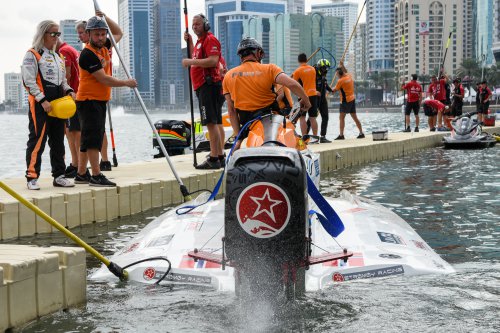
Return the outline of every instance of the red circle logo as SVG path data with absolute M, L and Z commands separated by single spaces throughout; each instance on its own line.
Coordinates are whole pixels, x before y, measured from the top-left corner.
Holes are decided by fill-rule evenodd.
M 332 275 L 332 280 L 335 282 L 343 282 L 344 280 L 344 276 L 341 274 L 337 272 Z
M 285 192 L 279 187 L 274 184 L 266 182 L 260 182 L 249 186 L 241 193 L 238 199 L 236 207 L 238 221 L 243 229 L 249 234 L 258 238 L 270 238 L 275 236 L 285 229 L 289 221 L 291 213 L 291 207 L 289 199 Z
M 149 267 L 145 269 L 143 273 L 143 278 L 146 280 L 152 280 L 155 276 L 156 272 L 154 268 L 150 267 Z

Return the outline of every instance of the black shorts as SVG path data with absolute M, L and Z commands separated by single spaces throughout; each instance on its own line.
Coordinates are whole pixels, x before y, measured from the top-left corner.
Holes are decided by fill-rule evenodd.
M 105 130 L 106 112 L 107 101 L 85 100 L 87 101 L 76 101 L 81 127 L 81 140 L 80 151 L 85 152 L 89 149 L 96 149 L 101 150 L 103 138 Z
M 205 83 L 200 87 L 196 90 L 196 94 L 199 101 L 199 105 L 201 120 L 202 125 L 213 124 L 222 124 L 222 106 L 224 101 L 224 97 L 221 92 L 221 84 L 209 84 Z
M 79 119 L 78 112 L 75 112 L 74 116 L 70 117 L 72 118 L 67 119 L 67 127 L 70 132 L 77 131 L 81 131 L 80 121 Z
M 417 116 L 419 112 L 420 106 L 420 102 L 418 101 L 414 101 L 416 102 L 407 102 L 405 110 L 405 115 L 410 115 L 413 110 L 414 115 Z
M 429 117 L 436 116 L 437 114 L 437 112 L 433 108 L 428 105 L 424 103 L 423 107 L 424 113 L 425 115 Z
M 463 103 L 461 102 L 453 102 L 451 106 L 451 115 L 455 117 L 460 116 L 461 116 L 463 112 L 462 113 Z
M 488 113 L 489 105 L 490 104 L 489 101 L 485 103 L 480 103 L 479 106 L 478 113 L 482 114 L 486 114 Z
M 246 111 L 236 110 L 239 118 L 240 128 L 241 128 L 248 122 L 260 116 L 271 113 L 271 109 L 260 109 L 262 110 L 250 111 Z M 239 134 L 239 139 L 237 140 L 242 140 L 246 138 L 247 137 L 249 132 L 249 127 L 252 125 L 248 125 L 250 126 L 240 133 Z
M 317 117 L 318 115 L 318 96 L 309 96 L 309 100 L 311 104 L 311 108 L 307 111 L 307 113 L 309 116 L 310 117 Z M 300 116 L 304 117 L 306 116 L 305 112 Z
M 340 105 L 340 112 L 343 113 L 356 113 L 355 100 L 354 100 L 350 102 L 342 102 Z

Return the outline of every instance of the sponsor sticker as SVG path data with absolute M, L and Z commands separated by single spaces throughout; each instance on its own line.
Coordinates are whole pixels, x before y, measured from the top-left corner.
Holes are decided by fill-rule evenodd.
M 347 281 L 359 279 L 375 278 L 396 275 L 400 275 L 404 274 L 404 269 L 402 265 L 398 265 L 394 266 L 377 269 L 350 273 L 339 274 L 341 273 L 335 272 L 332 276 L 332 280 L 335 282 Z M 342 279 L 338 276 L 342 276 Z
M 429 251 L 429 250 L 425 244 L 424 242 L 415 240 L 411 240 L 412 242 L 415 246 L 416 247 L 423 250 Z
M 402 238 L 399 236 L 395 234 L 383 232 L 377 232 L 378 235 L 381 241 L 386 243 L 397 244 L 406 245 Z
M 266 182 L 260 182 L 248 186 L 239 196 L 236 207 L 237 217 L 241 227 L 249 234 L 257 238 L 270 238 L 275 236 L 282 232 L 286 227 L 289 221 L 291 213 L 291 206 L 289 198 L 281 188 L 274 184 Z
M 156 272 L 155 268 L 149 267 L 144 270 L 143 275 L 144 280 L 149 281 L 155 278 Z

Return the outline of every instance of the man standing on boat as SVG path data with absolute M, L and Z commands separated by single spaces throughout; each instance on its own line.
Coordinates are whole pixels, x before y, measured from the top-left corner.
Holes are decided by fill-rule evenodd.
M 298 54 L 299 67 L 292 73 L 291 77 L 297 81 L 302 86 L 306 93 L 311 104 L 311 108 L 307 111 L 308 119 L 313 135 L 317 135 L 318 129 L 317 118 L 318 114 L 318 110 L 317 106 L 318 104 L 318 100 L 315 83 L 316 76 L 314 67 L 307 64 L 308 59 L 305 53 Z M 303 113 L 300 117 L 300 126 L 302 135 L 306 135 L 308 131 L 308 125 L 306 121 L 306 113 Z
M 193 17 L 192 29 L 198 38 L 195 46 L 191 34 L 184 32 L 184 39 L 188 44 L 189 49 L 192 50 L 192 57 L 182 60 L 183 67 L 190 67 L 190 73 L 193 87 L 198 98 L 202 125 L 207 126 L 210 146 L 210 154 L 206 161 L 196 166 L 197 169 L 218 169 L 222 167 L 221 162 L 224 162 L 224 132 L 222 124 L 222 105 L 224 100 L 221 93 L 222 79 L 220 68 L 221 48 L 220 43 L 217 39 L 210 31 L 210 25 L 206 17 L 202 13 Z
M 340 91 L 341 98 L 339 119 L 340 135 L 334 140 L 343 140 L 345 139 L 344 135 L 345 121 L 346 114 L 349 113 L 354 121 L 359 131 L 359 135 L 356 137 L 359 139 L 365 138 L 360 121 L 357 117 L 356 112 L 355 104 L 354 81 L 351 75 L 347 71 L 342 61 L 340 61 L 339 66 L 336 70 L 339 78 L 333 92 Z
M 87 21 L 86 30 L 89 36 L 89 42 L 81 52 L 79 60 L 80 83 L 77 95 L 77 108 L 81 125 L 81 140 L 80 151 L 87 154 L 80 154 L 78 173 L 75 179 L 76 184 L 88 182 L 90 186 L 105 187 L 112 187 L 117 185 L 109 180 L 101 173 L 99 162 L 99 152 L 102 146 L 105 127 L 107 103 L 111 98 L 111 87 L 128 87 L 133 88 L 137 87 L 137 82 L 133 79 L 120 80 L 112 76 L 110 48 L 112 44 L 107 37 L 108 26 L 101 16 L 94 16 Z M 87 158 L 91 166 L 91 177 L 87 180 L 86 172 Z M 113 33 L 117 27 L 116 23 L 111 20 L 107 21 Z
M 327 91 L 333 92 L 327 81 L 327 73 L 331 66 L 329 61 L 326 59 L 320 59 L 316 65 L 316 87 L 318 98 L 318 108 L 321 116 L 320 143 L 331 143 L 331 141 L 326 138 L 326 135 L 328 126 L 329 116 L 327 96 Z
M 404 132 L 411 132 L 410 125 L 410 115 L 413 110 L 415 117 L 415 132 L 419 132 L 419 112 L 420 106 L 422 99 L 422 87 L 417 81 L 418 77 L 417 74 L 412 74 L 412 79 L 408 84 L 403 83 L 401 87 L 402 90 L 406 90 L 408 96 L 407 103 L 405 109 L 405 128 Z
M 265 55 L 263 48 L 254 38 L 246 37 L 240 41 L 237 51 L 242 64 L 228 71 L 223 82 L 223 92 L 227 103 L 230 120 L 234 133 L 238 134 L 242 126 L 251 120 L 259 116 L 270 113 L 276 106 L 276 94 L 273 90 L 273 85 L 278 84 L 289 88 L 294 94 L 300 98 L 300 104 L 303 110 L 307 111 L 311 106 L 309 99 L 301 85 L 283 72 L 283 70 L 274 64 L 261 64 L 261 61 Z M 246 132 L 241 134 L 236 144 L 235 149 L 239 148 L 243 139 L 249 134 Z

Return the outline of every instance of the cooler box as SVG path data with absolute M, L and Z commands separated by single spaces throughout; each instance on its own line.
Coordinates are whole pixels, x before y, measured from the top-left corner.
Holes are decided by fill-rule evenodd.
M 373 141 L 377 141 L 388 140 L 388 130 L 376 130 L 372 132 L 373 140 Z
M 487 114 L 485 115 L 483 120 L 484 126 L 495 126 L 496 115 L 494 114 Z

